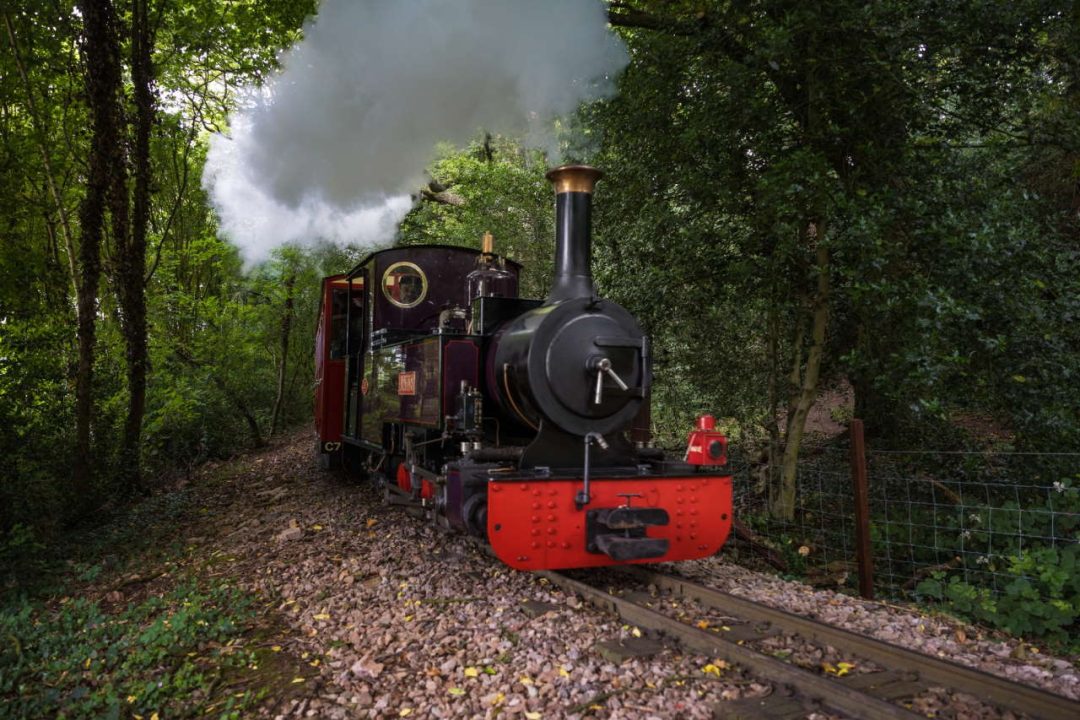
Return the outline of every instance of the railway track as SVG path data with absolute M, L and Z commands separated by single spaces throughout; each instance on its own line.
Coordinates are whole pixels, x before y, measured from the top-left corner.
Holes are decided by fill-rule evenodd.
M 618 576 L 638 586 L 612 588 L 612 592 L 566 574 L 548 571 L 539 574 L 567 592 L 576 593 L 596 607 L 615 613 L 627 623 L 673 638 L 685 648 L 741 666 L 772 682 L 777 690 L 763 698 L 718 705 L 718 716 L 732 718 L 797 718 L 816 711 L 869 720 L 925 717 L 905 707 L 905 703 L 936 686 L 971 695 L 990 705 L 1028 717 L 1046 720 L 1074 720 L 1080 716 L 1080 703 L 1058 695 L 903 648 L 699 585 L 691 581 L 645 569 L 627 567 L 616 570 Z M 778 634 L 793 635 L 816 645 L 828 645 L 882 667 L 881 671 L 841 677 L 825 676 L 790 664 L 752 647 L 755 643 Z M 729 630 L 719 633 L 688 624 L 653 607 L 662 604 L 641 589 L 650 586 L 672 598 L 694 601 L 724 613 Z

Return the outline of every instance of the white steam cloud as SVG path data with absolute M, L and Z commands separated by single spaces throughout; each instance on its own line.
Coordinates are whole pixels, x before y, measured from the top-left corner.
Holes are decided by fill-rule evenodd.
M 527 136 L 530 143 L 551 149 L 551 120 L 573 112 L 582 102 L 606 96 L 613 91 L 613 77 L 629 60 L 624 44 L 608 28 L 601 0 L 323 0 L 318 15 L 306 25 L 304 39 L 282 57 L 282 70 L 265 87 L 249 89 L 247 104 L 230 117 L 231 136 L 212 137 L 203 179 L 227 236 L 242 247 L 249 262 L 264 259 L 273 247 L 288 242 L 312 243 L 320 240 L 375 245 L 387 242 L 412 204 L 409 196 L 424 182 L 424 172 L 440 142 L 464 144 L 481 130 Z

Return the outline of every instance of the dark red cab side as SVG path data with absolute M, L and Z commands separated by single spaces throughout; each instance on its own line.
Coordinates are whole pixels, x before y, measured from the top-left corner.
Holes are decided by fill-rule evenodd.
M 318 439 L 318 455 L 323 468 L 340 465 L 342 424 L 345 395 L 344 387 L 349 345 L 359 343 L 363 335 L 364 301 L 363 277 L 349 279 L 345 273 L 323 278 L 321 304 L 315 347 L 315 422 Z

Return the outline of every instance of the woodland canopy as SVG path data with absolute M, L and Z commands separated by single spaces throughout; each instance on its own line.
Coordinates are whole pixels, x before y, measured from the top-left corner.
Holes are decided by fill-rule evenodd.
M 1073 1 L 886 0 L 871 2 L 621 0 L 608 3 L 610 23 L 630 47 L 630 63 L 618 80 L 618 93 L 563 122 L 565 157 L 601 166 L 607 174 L 596 195 L 594 269 L 600 289 L 641 317 L 656 346 L 655 429 L 661 443 L 678 444 L 693 415 L 714 412 L 737 440 L 774 458 L 769 504 L 780 516 L 791 511 L 805 420 L 824 388 L 851 386 L 854 408 L 878 446 L 952 448 L 977 444 L 957 418 L 980 418 L 1009 449 L 1080 451 L 1080 4 Z M 0 34 L 0 504 L 0 539 L 49 534 L 189 469 L 310 420 L 314 329 L 320 276 L 348 269 L 365 248 L 283 247 L 251 269 L 219 231 L 200 181 L 210 133 L 222 129 L 239 87 L 272 73 L 278 52 L 296 40 L 315 3 L 289 0 L 37 0 L 3 7 Z M 551 191 L 542 175 L 551 160 L 508 137 L 480 134 L 469 147 L 444 149 L 400 230 L 398 241 L 478 245 L 485 230 L 528 269 L 524 290 L 543 294 L 550 275 L 553 234 Z

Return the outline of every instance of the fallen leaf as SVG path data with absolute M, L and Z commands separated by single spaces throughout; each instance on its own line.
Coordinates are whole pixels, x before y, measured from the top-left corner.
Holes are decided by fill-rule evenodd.
M 539 712 L 533 712 L 527 711 L 523 714 L 527 720 L 539 720 L 542 718 L 542 714 Z
M 696 623 L 696 627 L 697 627 L 704 630 L 709 628 L 709 623 L 705 620 L 701 620 Z
M 716 665 L 711 663 L 706 665 L 702 668 L 702 672 L 706 674 L 710 674 L 719 677 L 721 673 L 721 669 Z
M 466 667 L 464 670 L 464 676 L 468 678 L 474 678 L 478 677 L 479 673 L 478 669 L 474 667 Z
M 367 519 L 366 524 L 367 528 L 370 528 L 377 524 L 377 520 L 374 518 L 371 518 Z
M 965 631 L 962 629 L 958 629 L 955 631 L 955 635 L 958 642 L 962 643 L 966 642 L 967 637 Z
M 127 703 L 131 704 L 133 703 L 137 700 L 137 696 L 133 695 L 130 695 L 126 697 L 126 699 Z
M 837 664 L 837 669 L 836 674 L 839 678 L 847 674 L 853 669 L 855 669 L 856 665 L 849 663 L 845 662 L 841 662 Z
M 322 525 L 318 524 L 316 524 L 312 526 L 312 530 L 316 531 L 320 531 L 324 529 Z
M 559 675 L 562 677 L 569 677 L 570 675 L 569 671 L 564 667 L 560 666 L 559 671 Z
M 412 709 L 408 707 L 403 707 L 399 712 L 399 717 L 406 717 L 412 714 Z
M 493 706 L 501 704 L 505 699 L 505 694 L 501 692 L 498 692 L 491 701 L 491 703 Z
M 318 621 L 321 620 L 328 620 L 332 617 L 327 613 L 320 613 L 313 616 L 313 619 Z
M 811 549 L 805 545 L 803 545 L 798 548 L 798 555 L 805 557 L 811 553 Z
M 486 666 L 483 670 L 484 673 L 488 675 L 496 675 L 498 672 L 494 667 L 490 666 Z
M 296 677 L 292 680 L 292 684 L 296 684 L 303 683 L 305 682 L 305 678 L 301 677 Z
M 283 648 L 279 645 L 275 645 L 271 647 L 272 652 L 281 652 Z
M 634 637 L 639 638 L 642 636 L 642 632 L 638 627 L 634 627 L 631 629 L 631 633 Z
M 466 692 L 464 689 L 457 687 L 453 687 L 448 690 L 448 694 L 455 696 L 462 696 L 466 694 Z
M 524 685 L 533 685 L 533 680 L 529 676 L 524 675 L 519 678 L 519 682 Z
M 159 720 L 159 715 L 156 711 L 151 714 L 150 719 L 151 720 Z

